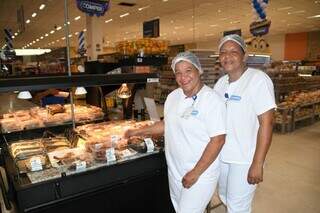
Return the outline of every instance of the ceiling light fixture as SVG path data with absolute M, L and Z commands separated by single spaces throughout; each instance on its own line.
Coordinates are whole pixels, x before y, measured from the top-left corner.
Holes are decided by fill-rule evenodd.
M 168 0 L 163 0 L 163 2 L 168 2 Z
M 10 37 L 13 39 L 16 37 L 14 35 Z
M 52 34 L 56 31 L 53 30 L 51 30 L 50 33 Z
M 286 7 L 279 8 L 276 10 L 280 11 L 287 10 L 293 8 L 290 6 Z
M 71 38 L 72 36 L 72 34 L 69 34 L 68 37 Z
M 40 37 L 41 41 L 44 37 L 42 36 Z
M 212 27 L 217 27 L 219 25 L 215 24 L 213 24 L 208 26 Z
M 65 37 L 60 38 L 63 40 L 65 40 Z
M 83 28 L 83 32 L 86 32 L 87 31 L 86 27 L 84 30 Z
M 28 25 L 30 23 L 30 19 L 27 19 L 26 22 Z
M 45 4 L 41 4 L 39 8 L 39 10 L 43 10 L 44 9 L 46 5 Z
M 74 18 L 75 21 L 79 20 L 81 17 L 82 16 L 78 16 Z
M 59 26 L 55 29 L 58 31 L 63 27 Z
M 36 39 L 37 43 L 39 40 L 40 39 Z
M 120 15 L 120 18 L 122 18 L 127 16 L 131 13 L 127 13 Z
M 37 42 L 35 41 L 32 42 L 33 44 Z
M 109 19 L 105 21 L 105 23 L 109 23 L 109 22 L 113 21 L 113 19 Z
M 16 36 L 19 34 L 17 32 L 13 34 Z
M 309 18 L 311 19 L 312 18 L 320 18 L 320 14 L 318 15 L 317 15 L 306 17 Z
M 137 9 L 140 11 L 141 11 L 150 7 L 150 5 L 147 6 L 139 8 Z
M 78 32 L 73 33 L 76 35 L 77 35 L 80 33 Z
M 46 32 L 45 37 L 48 37 L 50 35 L 47 33 Z
M 31 15 L 33 18 L 37 16 L 37 12 L 36 14 L 35 12 Z

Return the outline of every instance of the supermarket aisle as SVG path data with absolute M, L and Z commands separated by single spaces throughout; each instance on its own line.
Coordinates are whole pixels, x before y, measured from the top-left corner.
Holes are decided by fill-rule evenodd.
M 272 147 L 269 153 L 267 163 L 265 168 L 264 181 L 257 189 L 253 208 L 253 213 L 316 213 L 320 212 L 320 121 L 313 125 L 299 129 L 292 133 L 283 135 L 279 134 L 274 134 Z M 210 213 L 225 213 L 224 207 L 220 207 Z

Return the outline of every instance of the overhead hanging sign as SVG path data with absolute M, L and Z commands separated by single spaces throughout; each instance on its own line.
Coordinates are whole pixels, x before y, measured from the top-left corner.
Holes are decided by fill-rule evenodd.
M 143 38 L 152 38 L 159 37 L 159 24 L 160 20 L 158 19 L 154 19 L 154 20 L 143 22 Z
M 111 0 L 76 0 L 78 9 L 87 14 L 91 16 L 95 15 L 99 17 L 99 16 L 103 16 L 108 9 L 109 9 L 110 1 Z

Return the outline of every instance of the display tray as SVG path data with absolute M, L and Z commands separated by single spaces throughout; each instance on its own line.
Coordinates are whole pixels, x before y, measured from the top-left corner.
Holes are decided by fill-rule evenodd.
M 43 212 L 39 209 L 47 210 L 54 209 L 66 203 L 75 206 L 78 199 L 89 199 L 94 194 L 98 193 L 105 198 L 105 202 L 109 205 L 101 207 L 102 203 L 91 202 L 95 205 L 91 208 L 104 210 L 111 208 L 115 212 L 123 212 L 118 209 L 123 207 L 118 206 L 116 209 L 111 202 L 119 203 L 125 200 L 132 199 L 132 196 L 139 194 L 139 191 L 126 191 L 116 200 L 113 199 L 114 192 L 112 195 L 106 193 L 117 187 L 122 186 L 118 190 L 129 186 L 138 179 L 146 179 L 140 183 L 138 189 L 143 190 L 146 185 L 161 173 L 162 180 L 157 182 L 153 183 L 153 187 L 150 192 L 145 191 L 146 198 L 151 197 L 158 198 L 152 201 L 154 205 L 160 202 L 162 207 L 159 206 L 151 212 L 158 212 L 161 208 L 165 207 L 161 212 L 166 212 L 169 208 L 170 204 L 166 174 L 166 166 L 163 152 L 158 152 L 154 153 L 148 153 L 144 154 L 139 157 L 123 161 L 116 164 L 105 165 L 107 164 L 96 165 L 85 172 L 78 173 L 60 174 L 55 172 L 51 173 L 52 178 L 36 182 L 37 178 L 41 179 L 41 176 L 30 176 L 25 174 L 18 177 L 14 175 L 14 169 L 12 160 L 8 157 L 6 164 L 13 187 L 19 212 Z M 138 212 L 147 212 L 151 210 L 153 206 L 149 210 L 147 206 Z M 48 177 L 48 172 L 53 170 L 46 170 L 47 174 L 44 176 Z M 127 206 L 128 210 L 136 208 Z M 159 193 L 159 190 L 164 190 L 165 192 Z M 83 209 L 78 212 L 84 212 Z

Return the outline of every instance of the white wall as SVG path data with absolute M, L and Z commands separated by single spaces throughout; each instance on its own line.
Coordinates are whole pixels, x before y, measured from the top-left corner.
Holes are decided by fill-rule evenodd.
M 279 60 L 283 60 L 284 58 L 284 53 L 285 39 L 285 35 L 283 34 L 281 35 L 274 35 L 268 36 L 270 35 L 265 36 L 265 38 L 269 44 L 272 55 L 272 60 L 276 61 Z M 218 41 L 219 40 L 211 40 L 213 41 L 198 42 L 197 45 L 197 49 L 212 49 L 217 51 Z

